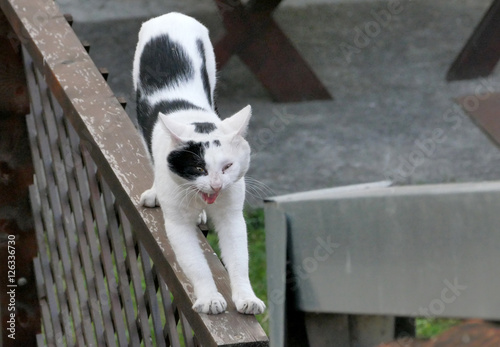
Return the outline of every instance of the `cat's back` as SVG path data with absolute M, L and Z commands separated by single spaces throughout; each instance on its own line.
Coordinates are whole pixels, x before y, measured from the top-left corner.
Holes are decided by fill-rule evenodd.
M 150 81 L 154 87 L 156 81 L 163 81 L 171 75 L 188 75 L 193 68 L 207 60 L 207 68 L 213 64 L 215 69 L 215 59 L 212 55 L 213 49 L 210 42 L 208 29 L 194 18 L 177 12 L 172 12 L 151 19 L 143 23 L 139 32 L 133 65 L 133 81 L 135 90 L 148 86 Z M 171 71 L 175 68 L 179 71 Z M 200 50 L 204 51 L 202 56 Z
M 180 114 L 206 115 L 210 117 L 215 115 L 214 100 L 214 94 L 216 79 L 216 70 L 214 50 L 209 38 L 208 29 L 194 18 L 178 13 L 173 12 L 149 20 L 142 24 L 138 37 L 138 41 L 135 53 L 132 72 L 137 105 L 137 120 L 149 151 L 152 152 L 152 144 L 159 113 L 174 117 L 178 116 L 185 123 L 193 122 L 192 117 L 180 117 Z M 207 122 L 201 119 L 197 122 Z
M 168 35 L 173 39 L 190 39 L 202 36 L 208 36 L 208 30 L 205 26 L 195 19 L 189 16 L 175 12 L 171 12 L 151 19 L 143 23 L 139 32 L 139 43 L 144 42 L 144 43 L 156 37 L 161 36 Z

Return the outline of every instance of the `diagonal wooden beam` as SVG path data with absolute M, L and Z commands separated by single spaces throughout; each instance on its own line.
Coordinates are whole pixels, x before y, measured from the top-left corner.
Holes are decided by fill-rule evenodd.
M 500 58 L 500 0 L 494 0 L 491 6 L 451 66 L 445 78 L 449 81 L 470 79 L 487 76 L 492 72 Z
M 500 148 L 500 93 L 492 93 L 483 95 L 471 95 L 462 97 L 457 100 L 458 104 L 462 107 L 464 111 L 474 122 L 490 139 L 495 144 Z
M 273 19 L 272 13 L 282 0 L 267 1 L 257 0 L 250 1 L 245 7 L 240 1 L 228 0 L 215 0 L 223 18 L 223 22 L 226 29 L 226 34 L 215 46 L 215 52 L 218 65 L 220 69 L 225 65 L 232 55 L 237 54 L 270 93 L 273 99 L 280 102 L 289 102 L 311 100 L 328 100 L 333 98 Z

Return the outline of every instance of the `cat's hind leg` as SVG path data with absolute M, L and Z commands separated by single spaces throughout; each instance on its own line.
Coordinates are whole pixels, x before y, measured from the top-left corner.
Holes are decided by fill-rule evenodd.
M 159 206 L 159 204 L 156 191 L 154 184 L 153 187 L 143 192 L 140 198 L 140 205 L 147 207 L 154 207 Z

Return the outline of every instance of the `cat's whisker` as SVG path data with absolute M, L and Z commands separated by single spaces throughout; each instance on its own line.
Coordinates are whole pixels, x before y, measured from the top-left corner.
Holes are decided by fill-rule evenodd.
M 185 192 L 184 196 L 181 203 L 184 203 L 184 201 L 187 201 L 187 205 L 191 205 L 191 204 L 193 197 L 195 197 L 197 193 L 196 188 L 193 188 L 189 187 L 192 189 L 186 189 Z
M 175 200 L 179 199 L 182 194 L 185 194 L 185 190 L 187 189 L 184 189 L 183 185 L 182 185 L 175 187 L 174 197 L 173 195 L 172 199 Z
M 187 198 L 191 190 L 192 184 L 188 182 L 180 185 L 177 187 L 173 197 L 171 198 L 174 200 L 180 200 L 180 204 L 182 205 Z
M 194 189 L 196 190 L 193 190 L 189 193 L 191 193 L 191 197 L 189 201 L 189 204 L 191 204 L 192 200 L 197 198 L 198 194 L 202 191 L 196 188 Z
M 246 177 L 245 179 L 247 190 L 247 192 L 257 194 L 261 197 L 265 197 L 265 195 L 273 195 L 275 194 L 273 190 L 268 186 L 262 182 L 251 177 Z
M 266 197 L 270 196 L 275 195 L 273 191 L 267 185 L 262 182 L 251 177 L 247 177 L 245 178 L 247 198 L 247 202 L 251 204 L 254 202 L 253 199 L 260 201 L 264 200 Z

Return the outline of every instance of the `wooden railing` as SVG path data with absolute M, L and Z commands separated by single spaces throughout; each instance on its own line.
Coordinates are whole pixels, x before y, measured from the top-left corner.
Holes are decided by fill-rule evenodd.
M 229 279 L 226 271 L 201 233 L 199 238 L 219 289 L 228 302 L 228 311 L 220 315 L 199 314 L 192 310 L 194 294 L 191 286 L 179 266 L 166 236 L 161 210 L 143 208 L 138 205 L 140 194 L 151 186 L 153 175 L 149 161 L 136 129 L 53 0 L 0 0 L 0 6 L 25 50 L 26 73 L 30 90 L 31 106 L 28 125 L 37 174 L 36 184 L 31 193 L 36 225 L 46 234 L 39 234 L 39 243 L 50 245 L 44 257 L 42 249 L 35 268 L 42 298 L 47 299 L 42 309 L 44 334 L 55 333 L 55 343 L 66 345 L 114 345 L 133 344 L 152 345 L 153 338 L 145 333 L 149 324 L 155 340 L 174 347 L 180 345 L 176 324 L 182 324 L 185 345 L 222 346 L 268 346 L 268 339 L 255 317 L 239 314 L 231 300 Z M 157 307 L 162 307 L 163 318 L 153 318 Z M 39 343 L 52 345 L 40 334 Z M 103 305 L 99 289 L 109 302 Z M 100 305 L 98 311 L 94 311 L 93 305 Z M 97 294 L 93 301 L 84 301 Z M 142 302 L 145 312 L 138 309 Z M 84 311 L 77 314 L 72 309 Z

